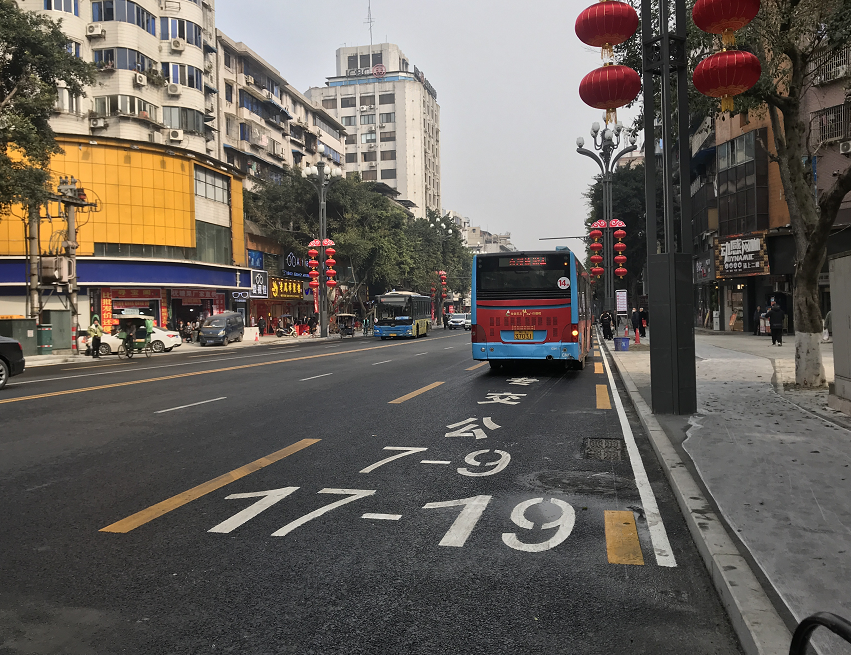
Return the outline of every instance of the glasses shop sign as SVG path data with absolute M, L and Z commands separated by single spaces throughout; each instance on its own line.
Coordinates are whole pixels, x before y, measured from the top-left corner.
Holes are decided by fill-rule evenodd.
M 770 274 L 766 241 L 763 234 L 718 239 L 715 251 L 715 264 L 716 276 L 720 278 L 740 277 Z
M 251 290 L 250 294 L 252 298 L 268 298 L 269 284 L 269 275 L 267 271 L 257 270 L 251 270 Z

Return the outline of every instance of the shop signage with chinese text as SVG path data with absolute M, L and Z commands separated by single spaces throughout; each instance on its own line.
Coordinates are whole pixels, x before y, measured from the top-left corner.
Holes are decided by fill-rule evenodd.
M 715 273 L 718 278 L 725 278 L 764 275 L 770 274 L 766 241 L 763 234 L 721 238 L 717 240 L 715 251 Z
M 251 294 L 251 298 L 268 298 L 269 276 L 268 271 L 256 270 L 252 270 L 251 273 L 252 277 Z
M 299 280 L 292 280 L 275 277 L 270 277 L 269 282 L 269 298 L 279 300 L 301 300 L 303 296 L 303 283 Z
M 713 250 L 709 250 L 695 256 L 693 261 L 694 265 L 694 273 L 693 280 L 695 284 L 701 284 L 706 283 L 715 279 L 715 258 Z

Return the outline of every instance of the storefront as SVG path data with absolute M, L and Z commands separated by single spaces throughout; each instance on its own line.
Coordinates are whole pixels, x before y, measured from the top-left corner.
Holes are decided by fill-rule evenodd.
M 715 257 L 714 248 L 693 257 L 694 309 L 694 326 L 718 330 L 717 322 L 719 308 L 718 297 L 718 284 L 715 273 Z
M 267 325 L 275 325 L 280 317 L 289 316 L 296 320 L 303 316 L 307 315 L 308 304 L 305 300 L 303 280 L 297 279 L 292 279 L 270 276 L 268 283 L 268 297 L 264 299 L 255 299 L 252 303 L 252 315 L 256 321 L 262 316 L 266 319 Z
M 170 290 L 171 302 L 171 319 L 176 326 L 179 321 L 189 322 L 200 321 L 213 314 L 223 313 L 226 309 L 226 293 L 222 291 L 205 289 L 179 288 Z
M 714 251 L 715 274 L 719 281 L 718 296 L 720 329 L 727 331 L 750 331 L 754 330 L 753 315 L 758 306 L 764 311 L 767 302 L 773 295 L 773 285 L 771 281 L 768 251 L 765 233 L 753 233 L 749 234 L 716 239 Z

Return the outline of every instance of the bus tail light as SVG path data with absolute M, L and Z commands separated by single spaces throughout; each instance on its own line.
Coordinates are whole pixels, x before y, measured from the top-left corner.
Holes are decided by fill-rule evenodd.
M 485 328 L 477 324 L 473 324 L 471 328 L 471 339 L 472 343 L 482 343 L 487 342 L 486 332 Z
M 568 324 L 564 329 L 562 333 L 562 342 L 574 342 L 578 341 L 579 331 L 579 326 L 575 324 Z

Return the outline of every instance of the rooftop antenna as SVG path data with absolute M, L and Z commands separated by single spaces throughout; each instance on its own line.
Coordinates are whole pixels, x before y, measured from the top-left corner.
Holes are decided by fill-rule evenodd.
M 364 22 L 369 25 L 370 39 L 370 46 L 372 49 L 373 41 L 373 26 L 375 22 L 372 16 L 371 9 L 371 0 L 368 0 L 368 15 L 367 20 Z

